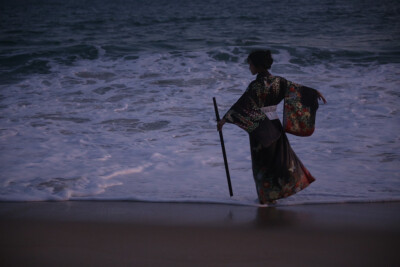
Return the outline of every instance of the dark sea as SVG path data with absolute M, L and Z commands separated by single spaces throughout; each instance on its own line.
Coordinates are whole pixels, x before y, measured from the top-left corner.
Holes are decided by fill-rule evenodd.
M 275 60 L 270 73 L 318 89 L 326 98 L 329 104 L 321 105 L 317 113 L 316 131 L 310 138 L 288 136 L 294 150 L 317 181 L 296 195 L 280 201 L 280 205 L 319 203 L 400 201 L 400 1 L 345 0 L 249 1 L 206 0 L 202 1 L 156 0 L 150 1 L 128 0 L 124 1 L 10 0 L 0 2 L 0 201 L 84 200 L 119 200 L 229 203 L 243 205 L 256 205 L 257 197 L 252 175 L 249 142 L 246 133 L 234 125 L 224 126 L 224 136 L 234 193 L 234 197 L 229 197 L 222 155 L 215 120 L 212 98 L 216 96 L 222 116 L 255 78 L 249 72 L 246 59 L 249 52 L 256 49 L 270 49 Z

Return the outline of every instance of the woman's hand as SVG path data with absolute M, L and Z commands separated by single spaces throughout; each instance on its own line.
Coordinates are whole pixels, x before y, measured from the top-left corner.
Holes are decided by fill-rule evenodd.
M 327 102 L 323 95 L 318 91 L 317 90 L 318 95 L 318 99 L 323 101 L 324 104 L 328 103 Z
M 217 129 L 218 131 L 222 131 L 222 129 L 223 125 L 227 122 L 226 121 L 224 118 L 218 122 L 217 125 Z

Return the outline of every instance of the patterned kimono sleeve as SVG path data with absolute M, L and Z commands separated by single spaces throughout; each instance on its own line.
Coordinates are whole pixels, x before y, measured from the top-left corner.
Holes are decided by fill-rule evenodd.
M 283 126 L 285 131 L 294 135 L 301 136 L 308 136 L 312 135 L 315 129 L 316 112 L 318 108 L 318 93 L 315 89 L 292 82 L 287 81 L 286 88 L 284 109 L 283 118 Z
M 238 100 L 228 111 L 224 116 L 224 118 L 227 122 L 235 124 L 249 133 L 253 131 L 259 126 L 260 122 L 266 119 L 266 116 L 259 105 L 259 97 L 265 89 L 263 85 L 260 81 L 253 81 L 249 86 L 245 92 Z

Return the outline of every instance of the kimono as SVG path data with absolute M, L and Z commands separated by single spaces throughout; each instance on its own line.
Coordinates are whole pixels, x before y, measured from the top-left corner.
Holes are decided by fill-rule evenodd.
M 268 203 L 294 194 L 305 188 L 315 180 L 293 151 L 286 136 L 285 131 L 302 136 L 311 135 L 314 130 L 316 111 L 318 107 L 318 94 L 316 90 L 289 81 L 281 77 L 268 74 L 258 74 L 257 78 L 250 84 L 245 92 L 224 116 L 225 122 L 233 123 L 249 133 L 253 175 L 260 204 Z M 273 109 L 284 99 L 284 127 L 280 122 Z

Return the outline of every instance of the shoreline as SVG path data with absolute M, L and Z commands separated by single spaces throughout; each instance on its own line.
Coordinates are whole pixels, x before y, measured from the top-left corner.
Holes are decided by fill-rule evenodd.
M 380 266 L 384 265 L 391 266 L 400 265 L 397 250 L 400 244 L 400 202 L 349 204 L 330 204 L 266 207 L 255 207 L 214 204 L 123 202 L 117 201 L 67 201 L 57 202 L 0 203 L 1 246 L 0 261 L 1 266 L 106 266 L 114 265 L 127 266 L 257 266 L 261 265 L 276 266 Z
M 349 199 L 326 201 L 308 201 L 288 202 L 284 201 L 288 198 L 277 199 L 277 204 L 259 204 L 258 199 L 254 198 L 254 202 L 238 202 L 226 200 L 216 200 L 212 201 L 203 199 L 197 200 L 180 199 L 164 200 L 157 200 L 121 198 L 97 198 L 81 198 L 59 199 L 30 200 L 0 199 L 0 204 L 23 203 L 55 203 L 78 202 L 101 202 L 105 203 L 110 202 L 119 202 L 123 203 L 125 202 L 134 203 L 173 204 L 177 204 L 222 205 L 234 206 L 255 207 L 287 207 L 292 206 L 315 205 L 358 204 L 391 203 L 400 203 L 400 198 L 388 198 L 366 199 L 349 200 Z

